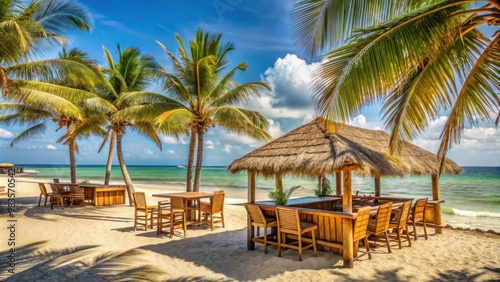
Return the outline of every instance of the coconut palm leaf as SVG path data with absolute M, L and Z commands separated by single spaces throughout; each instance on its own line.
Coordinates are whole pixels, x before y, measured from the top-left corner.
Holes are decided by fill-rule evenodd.
M 267 131 L 269 126 L 267 119 L 258 112 L 229 106 L 221 106 L 212 110 L 209 114 L 214 117 L 214 121 L 223 129 L 234 133 L 247 135 L 258 140 L 268 141 L 272 138 Z
M 10 145 L 12 147 L 15 143 L 33 138 L 33 137 L 42 135 L 46 130 L 47 126 L 45 122 L 43 122 L 30 127 L 21 133 L 13 139 Z

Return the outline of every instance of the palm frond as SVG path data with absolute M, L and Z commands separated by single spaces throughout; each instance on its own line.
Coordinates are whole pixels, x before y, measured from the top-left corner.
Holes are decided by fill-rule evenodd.
M 500 112 L 499 96 L 495 92 L 492 86 L 499 90 L 500 86 L 500 34 L 486 46 L 477 59 L 473 61 L 474 63 L 469 72 L 457 97 L 443 130 L 441 138 L 442 140 L 438 151 L 438 155 L 441 159 L 441 168 L 442 168 L 446 154 L 451 147 L 460 140 L 462 134 L 464 129 L 464 124 L 467 119 L 473 125 L 477 125 L 478 121 L 482 119 L 490 119 L 490 112 Z
M 160 139 L 155 129 L 150 122 L 137 122 L 139 123 L 134 123 L 131 127 L 133 130 L 141 134 L 151 140 L 162 150 L 162 144 Z
M 44 121 L 43 123 L 38 124 L 31 127 L 27 129 L 14 138 L 10 145 L 12 147 L 15 143 L 33 138 L 33 137 L 41 135 L 46 131 L 47 127 L 47 126 Z
M 234 107 L 228 106 L 221 106 L 211 110 L 210 115 L 214 117 L 214 121 L 226 131 L 246 135 L 258 140 L 268 141 L 272 138 L 267 131 L 269 124 L 266 118 L 259 113 L 255 111 Z

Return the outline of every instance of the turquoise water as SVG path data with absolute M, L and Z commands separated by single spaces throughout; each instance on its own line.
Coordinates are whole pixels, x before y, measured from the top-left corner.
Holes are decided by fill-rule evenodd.
M 454 225 L 463 225 L 467 227 L 486 229 L 500 230 L 500 167 L 464 167 L 464 173 L 459 175 L 443 175 L 440 180 L 441 199 L 446 200 L 442 206 L 445 222 Z M 426 197 L 432 199 L 431 176 L 411 176 L 400 178 L 381 178 L 382 195 L 411 197 L 416 199 Z M 128 170 L 134 183 L 165 184 L 180 184 L 185 183 L 186 175 L 186 169 L 174 167 L 156 166 L 127 166 Z M 247 173 L 233 174 L 228 173 L 225 167 L 203 167 L 202 174 L 202 185 L 210 187 L 229 187 L 239 189 L 247 189 Z M 63 181 L 69 181 L 69 166 L 59 165 L 24 165 L 25 170 L 38 172 L 25 176 L 40 179 L 47 179 L 58 178 Z M 93 182 L 103 182 L 105 171 L 105 166 L 89 165 L 77 167 L 77 180 L 89 179 Z M 298 184 L 310 190 L 312 194 L 318 180 L 295 177 L 284 177 L 283 182 L 285 189 Z M 354 176 L 353 181 L 353 190 L 364 194 L 373 193 L 373 178 Z M 257 176 L 257 188 L 268 189 L 274 189 L 274 179 L 265 179 Z M 121 171 L 117 165 L 112 168 L 112 181 L 122 181 Z M 335 175 L 328 178 L 335 184 Z

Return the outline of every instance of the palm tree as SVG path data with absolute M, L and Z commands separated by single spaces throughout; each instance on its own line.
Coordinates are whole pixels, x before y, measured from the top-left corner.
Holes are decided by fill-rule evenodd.
M 232 79 L 238 70 L 245 71 L 248 67 L 246 63 L 241 63 L 226 73 L 222 73 L 228 61 L 227 54 L 234 48 L 232 43 L 221 44 L 221 34 L 213 35 L 206 33 L 199 29 L 194 40 L 190 42 L 188 51 L 179 35 L 175 35 L 179 45 L 179 59 L 162 44 L 158 42 L 168 55 L 174 65 L 172 74 L 164 69 L 160 72 L 164 80 L 164 89 L 169 97 L 151 93 L 142 96 L 124 97 L 131 105 L 136 105 L 122 111 L 121 116 L 141 116 L 149 118 L 157 114 L 155 121 L 159 131 L 170 134 L 182 133 L 182 127 L 187 128 L 191 134 L 190 139 L 187 174 L 187 191 L 199 191 L 203 159 L 204 135 L 210 127 L 220 127 L 226 131 L 246 135 L 261 140 L 268 140 L 270 136 L 267 131 L 268 121 L 258 112 L 236 107 L 260 95 L 261 90 L 269 90 L 268 85 L 262 82 L 251 82 L 243 84 L 239 84 Z M 194 187 L 191 187 L 192 172 L 194 163 L 194 152 L 197 144 L 196 169 L 194 183 Z
M 17 86 L 9 77 L 8 72 L 18 71 L 29 77 L 35 76 L 42 77 L 46 82 L 62 73 L 68 74 L 70 70 L 78 72 L 78 68 L 68 66 L 60 62 L 52 61 L 46 64 L 39 62 L 35 64 L 25 64 L 17 65 L 20 61 L 30 55 L 36 55 L 48 49 L 58 45 L 65 40 L 65 34 L 74 29 L 90 30 L 91 18 L 89 13 L 81 6 L 73 1 L 59 0 L 39 0 L 28 3 L 20 0 L 0 0 L 0 86 L 3 96 L 7 96 L 11 88 Z M 23 67 L 28 67 L 23 72 Z
M 500 84 L 500 0 L 475 1 L 437 0 L 432 1 L 426 0 L 402 1 L 397 0 L 369 1 L 334 0 L 328 1 L 304 0 L 296 5 L 294 11 L 294 36 L 301 50 L 313 54 L 332 47 L 341 46 L 325 53 L 325 61 L 318 69 L 316 78 L 313 83 L 315 104 L 321 114 L 333 120 L 347 121 L 364 106 L 376 102 L 383 102 L 381 113 L 386 127 L 391 133 L 390 148 L 396 154 L 401 140 L 411 140 L 424 130 L 430 121 L 443 111 L 449 111 L 448 119 L 441 133 L 441 142 L 438 154 L 442 161 L 451 147 L 461 139 L 466 120 L 476 127 L 479 120 L 490 120 L 492 115 L 497 116 L 496 125 L 500 119 L 500 100 L 498 91 Z
M 116 110 L 108 115 L 110 123 L 106 137 L 102 145 L 111 137 L 106 178 L 106 182 L 109 183 L 109 173 L 111 169 L 112 158 L 115 144 L 118 159 L 123 177 L 126 184 L 130 203 L 131 206 L 133 203 L 132 193 L 134 193 L 135 189 L 127 169 L 123 155 L 122 142 L 127 126 L 154 141 L 157 146 L 161 149 L 161 142 L 151 122 L 147 120 L 135 121 L 132 117 L 126 118 L 115 117 L 114 115 L 129 106 L 120 97 L 126 94 L 135 95 L 144 91 L 152 81 L 155 71 L 160 67 L 151 56 L 142 55 L 139 49 L 132 47 L 128 47 L 122 51 L 118 44 L 118 59 L 116 63 L 108 49 L 104 48 L 104 51 L 107 62 L 107 71 L 108 79 L 107 86 L 104 90 L 103 98 L 115 105 Z

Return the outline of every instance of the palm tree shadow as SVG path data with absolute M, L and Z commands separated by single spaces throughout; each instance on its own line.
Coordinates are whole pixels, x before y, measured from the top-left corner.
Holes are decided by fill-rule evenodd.
M 284 250 L 281 257 L 277 257 L 277 248 L 274 246 L 268 246 L 268 254 L 263 254 L 263 246 L 260 244 L 256 244 L 256 249 L 252 251 L 247 250 L 246 233 L 246 228 L 237 230 L 213 233 L 201 236 L 184 238 L 177 240 L 168 240 L 163 243 L 153 245 L 143 246 L 142 249 L 155 252 L 164 255 L 192 263 L 197 266 L 210 269 L 214 272 L 222 274 L 229 279 L 233 279 L 237 281 L 247 281 L 264 280 L 270 277 L 278 276 L 286 272 L 291 272 L 302 269 L 318 270 L 325 269 L 331 269 L 334 264 L 343 258 L 339 255 L 331 252 L 318 251 L 319 258 L 315 257 L 311 250 L 304 251 L 302 263 L 298 258 L 298 253 L 294 250 Z M 195 277 L 184 277 L 179 281 L 205 281 L 205 278 Z M 284 263 L 286 261 L 287 267 L 262 267 L 268 264 L 271 265 L 279 265 Z M 180 280 L 176 277 L 175 282 Z M 220 252 L 225 249 L 224 253 Z
M 165 274 L 162 270 L 149 264 L 143 257 L 144 251 L 138 250 L 115 251 L 96 254 L 98 245 L 79 246 L 74 248 L 52 249 L 46 249 L 44 246 L 46 242 L 38 242 L 22 247 L 16 249 L 15 256 L 15 274 L 13 275 L 4 270 L 0 276 L 1 281 L 67 281 L 71 280 L 82 281 L 102 281 L 106 280 L 115 281 L 135 280 L 148 281 L 160 281 L 160 277 Z M 10 251 L 0 253 L 0 265 L 9 265 L 9 257 Z

